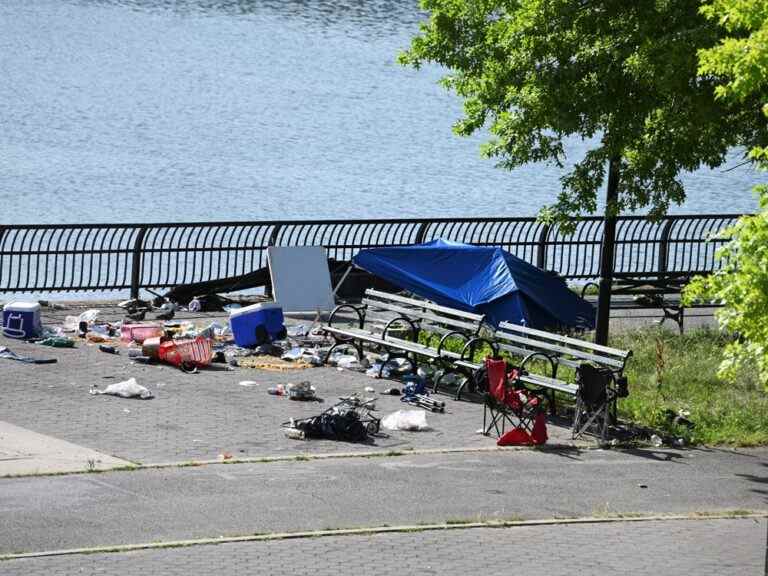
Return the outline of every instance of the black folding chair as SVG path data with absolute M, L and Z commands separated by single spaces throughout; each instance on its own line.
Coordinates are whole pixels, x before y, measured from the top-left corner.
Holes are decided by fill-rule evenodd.
M 587 433 L 597 436 L 604 442 L 606 436 L 608 424 L 611 419 L 611 409 L 618 397 L 615 376 L 612 370 L 583 362 L 577 369 L 577 378 L 578 390 L 576 396 L 576 410 L 573 427 L 573 438 L 575 439 Z

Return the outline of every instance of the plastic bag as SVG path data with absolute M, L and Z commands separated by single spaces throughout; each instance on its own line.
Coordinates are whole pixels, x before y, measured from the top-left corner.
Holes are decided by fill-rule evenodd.
M 430 429 L 426 419 L 426 412 L 422 410 L 399 410 L 383 418 L 381 423 L 384 428 L 390 430 L 422 431 Z
M 111 384 L 103 390 L 99 390 L 97 386 L 92 386 L 88 392 L 92 395 L 101 395 L 105 394 L 118 396 L 124 398 L 134 398 L 149 399 L 153 398 L 153 394 L 146 388 L 138 384 L 135 378 L 130 378 L 129 380 Z

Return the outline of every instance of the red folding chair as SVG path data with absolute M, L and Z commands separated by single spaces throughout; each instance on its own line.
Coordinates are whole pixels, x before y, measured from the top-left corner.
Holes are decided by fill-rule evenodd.
M 485 359 L 485 369 L 487 381 L 484 406 L 483 433 L 488 436 L 494 431 L 500 445 L 517 444 L 543 444 L 547 439 L 545 419 L 543 408 L 544 398 L 542 394 L 528 388 L 519 380 L 520 372 L 516 367 L 509 367 L 503 359 L 489 358 Z

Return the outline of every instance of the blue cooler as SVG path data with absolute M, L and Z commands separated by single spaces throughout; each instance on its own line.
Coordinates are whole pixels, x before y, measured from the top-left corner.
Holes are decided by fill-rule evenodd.
M 286 337 L 282 307 L 277 303 L 261 303 L 233 310 L 230 314 L 230 325 L 236 345 L 243 347 L 256 347 L 272 341 L 282 339 Z
M 42 333 L 42 328 L 40 316 L 40 305 L 37 303 L 19 302 L 12 302 L 5 305 L 3 309 L 3 333 L 6 337 L 23 339 L 39 337 Z

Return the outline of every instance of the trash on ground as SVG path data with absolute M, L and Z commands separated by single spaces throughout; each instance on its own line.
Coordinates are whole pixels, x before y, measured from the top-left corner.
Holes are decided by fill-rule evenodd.
M 122 382 L 111 384 L 101 391 L 96 384 L 90 387 L 89 393 L 92 395 L 112 395 L 124 398 L 132 398 L 149 399 L 153 398 L 153 394 L 145 387 L 138 384 L 134 377 Z
M 247 387 L 251 387 L 260 385 L 260 383 L 255 381 L 247 380 L 243 381 L 241 381 L 237 384 L 240 386 Z
M 75 341 L 67 336 L 51 336 L 37 342 L 39 344 L 44 346 L 48 346 L 58 348 L 75 348 Z
M 289 383 L 285 388 L 288 398 L 292 400 L 319 400 L 316 396 L 316 389 L 307 381 L 296 383 Z
M 165 335 L 164 327 L 158 324 L 138 323 L 136 324 L 123 324 L 121 327 L 121 340 L 124 342 L 135 342 L 141 344 L 148 338 L 161 337 Z
M 303 360 L 292 362 L 270 356 L 260 355 L 258 356 L 246 356 L 237 359 L 237 365 L 243 368 L 251 368 L 271 371 L 284 372 L 298 370 L 302 370 L 313 366 Z
M 100 344 L 99 346 L 99 350 L 103 352 L 111 354 L 115 354 L 115 355 L 120 353 L 118 349 L 116 347 L 104 344 Z
M 3 345 L 0 349 L 0 359 L 8 359 L 31 364 L 50 364 L 58 362 L 56 358 L 45 359 L 23 356 L 16 353 Z
M 282 384 L 278 384 L 277 386 L 268 388 L 267 393 L 271 395 L 282 396 L 286 395 L 286 390 L 284 385 Z
M 312 438 L 320 438 L 356 442 L 366 441 L 368 436 L 379 432 L 381 420 L 373 414 L 375 408 L 373 399 L 362 400 L 355 395 L 344 398 L 317 416 L 303 419 L 293 419 L 283 424 L 286 436 L 297 439 Z
M 392 387 L 394 388 L 389 388 L 380 393 L 386 395 L 399 396 L 401 395 L 401 391 L 397 388 Z
M 399 410 L 388 415 L 381 420 L 381 423 L 384 428 L 389 430 L 418 431 L 430 430 L 426 417 L 426 412 L 422 410 Z

